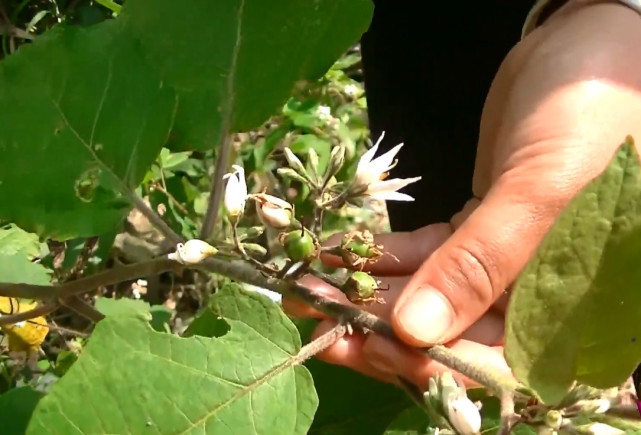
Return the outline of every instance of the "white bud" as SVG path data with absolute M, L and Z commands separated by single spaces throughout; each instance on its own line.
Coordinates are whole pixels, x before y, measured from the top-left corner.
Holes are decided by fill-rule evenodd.
M 462 435 L 473 435 L 479 433 L 481 426 L 481 417 L 478 408 L 470 399 L 465 396 L 460 396 L 455 398 L 447 403 L 447 410 L 448 418 L 455 430 Z
M 197 264 L 216 254 L 217 250 L 212 246 L 206 242 L 196 239 L 191 239 L 184 244 L 180 243 L 178 244 L 174 253 L 168 254 L 168 258 L 185 265 L 190 265 Z
M 232 167 L 234 171 L 224 176 L 223 179 L 227 178 L 227 184 L 225 190 L 224 201 L 224 205 L 230 218 L 237 219 L 244 211 L 247 195 L 247 188 L 244 174 L 244 170 L 241 166 L 233 165 Z
M 293 215 L 293 208 L 288 202 L 268 194 L 255 194 L 250 196 L 256 201 L 256 211 L 262 223 L 276 229 L 284 229 L 291 226 Z

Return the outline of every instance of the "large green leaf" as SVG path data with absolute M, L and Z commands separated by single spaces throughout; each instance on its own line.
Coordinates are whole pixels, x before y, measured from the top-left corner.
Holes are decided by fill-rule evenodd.
M 30 419 L 33 411 L 43 394 L 27 386 L 13 389 L 0 396 L 0 433 L 9 435 L 14 434 L 24 434 Z
M 173 147 L 207 149 L 219 143 L 221 139 L 221 126 L 226 122 L 232 131 L 243 131 L 257 127 L 278 109 L 290 95 L 296 82 L 303 79 L 316 79 L 322 76 L 345 49 L 360 38 L 369 25 L 373 9 L 372 0 L 320 0 L 312 2 L 301 0 L 181 0 L 155 0 L 152 8 L 148 2 L 139 0 L 128 0 L 118 19 L 124 21 L 140 39 L 149 58 L 159 69 L 165 81 L 177 89 L 180 100 L 172 141 Z
M 50 283 L 50 278 L 49 271 L 42 264 L 31 261 L 41 253 L 41 249 L 38 236 L 25 231 L 13 224 L 10 224 L 0 228 L 0 282 L 9 283 L 24 283 L 40 285 L 46 285 Z
M 140 433 L 173 434 L 180 433 L 217 434 L 305 434 L 318 404 L 310 373 L 303 366 L 294 366 L 292 358 L 300 349 L 300 340 L 295 327 L 275 303 L 261 295 L 247 293 L 234 284 L 225 287 L 213 297 L 212 306 L 230 326 L 230 332 L 219 338 L 194 337 L 184 338 L 154 331 L 140 316 L 111 316 L 98 323 L 89 343 L 76 363 L 37 406 L 27 432 L 31 434 L 54 433 Z
M 31 46 L 24 46 L 0 63 L 0 106 L 4 108 L 0 125 L 0 217 L 13 221 L 25 229 L 58 238 L 95 235 L 113 229 L 130 207 L 126 191 L 139 183 L 166 140 L 171 127 L 176 105 L 175 93 L 165 85 L 145 61 L 138 45 L 119 22 L 111 20 L 89 28 L 58 27 L 39 38 Z
M 507 315 L 506 356 L 517 378 L 536 391 L 545 402 L 554 403 L 561 399 L 574 380 L 600 388 L 612 387 L 621 383 L 630 375 L 641 359 L 641 258 L 641 174 L 638 157 L 632 141 L 628 139 L 620 148 L 606 170 L 575 197 L 562 213 L 544 240 L 535 257 L 527 266 L 515 284 Z

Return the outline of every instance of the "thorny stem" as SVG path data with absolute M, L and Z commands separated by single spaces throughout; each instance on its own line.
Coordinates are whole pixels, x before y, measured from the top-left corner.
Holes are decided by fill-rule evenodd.
M 342 288 L 344 286 L 345 282 L 340 281 L 330 275 L 324 273 L 315 269 L 311 267 L 307 269 L 307 272 L 329 284 L 334 287 L 338 289 Z
M 234 262 L 227 262 L 214 258 L 209 258 L 200 264 L 209 270 L 252 285 L 275 291 L 286 297 L 296 299 L 336 319 L 339 323 L 348 324 L 364 332 L 372 331 L 405 347 L 422 353 L 431 358 L 465 375 L 471 379 L 502 395 L 509 391 L 513 391 L 522 386 L 514 380 L 477 367 L 462 358 L 454 351 L 442 345 L 419 349 L 408 346 L 397 337 L 389 324 L 376 316 L 365 311 L 338 303 L 315 293 L 311 290 L 294 282 L 267 277 L 245 264 Z
M 317 354 L 323 351 L 335 343 L 340 339 L 347 334 L 348 327 L 345 324 L 339 323 L 322 335 L 318 337 L 300 349 L 298 353 L 294 358 L 294 364 L 300 364 Z
M 219 210 L 223 195 L 223 186 L 224 188 L 223 177 L 228 169 L 228 162 L 232 146 L 231 135 L 227 133 L 230 125 L 223 125 L 222 129 L 224 136 L 219 147 L 219 154 L 216 159 L 216 165 L 211 180 L 211 188 L 205 217 L 200 232 L 200 238 L 207 241 L 213 230 L 218 217 Z M 224 118 L 231 118 L 229 116 Z
M 344 305 L 317 294 L 312 290 L 293 281 L 269 277 L 242 261 L 226 261 L 215 258 L 208 258 L 196 267 L 223 275 L 238 281 L 275 291 L 288 298 L 296 299 L 336 319 L 339 324 L 351 326 L 365 333 L 372 331 L 408 349 L 419 352 L 445 365 L 494 391 L 502 396 L 522 387 L 518 382 L 478 367 L 460 357 L 456 352 L 442 345 L 419 349 L 408 346 L 398 338 L 389 324 L 372 314 L 354 307 Z M 0 296 L 19 297 L 33 299 L 63 298 L 87 292 L 99 287 L 170 270 L 180 274 L 184 266 L 165 257 L 162 257 L 145 262 L 111 269 L 71 282 L 58 286 L 44 286 L 0 283 Z M 13 323 L 49 313 L 57 307 L 43 304 L 28 312 L 0 317 L 0 324 Z
M 172 271 L 178 274 L 182 272 L 184 266 L 166 257 L 161 257 L 151 260 L 130 265 L 108 269 L 90 276 L 60 285 L 41 285 L 0 283 L 0 296 L 25 298 L 26 299 L 42 300 L 52 298 L 64 298 L 88 292 L 102 286 L 106 286 L 141 277 L 159 274 L 166 271 Z

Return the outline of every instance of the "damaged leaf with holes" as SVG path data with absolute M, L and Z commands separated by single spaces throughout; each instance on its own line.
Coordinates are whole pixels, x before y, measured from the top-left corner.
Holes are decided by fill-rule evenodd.
M 15 222 L 23 228 L 41 235 L 59 239 L 100 234 L 114 229 L 131 208 L 128 192 L 139 184 L 168 137 L 176 105 L 176 96 L 172 90 L 163 86 L 160 79 L 148 64 L 135 41 L 118 21 L 108 21 L 92 27 L 82 28 L 59 26 L 35 40 L 33 44 L 23 47 L 0 63 L 0 106 L 12 110 L 4 110 L 0 123 L 0 218 Z
M 154 331 L 139 312 L 108 317 L 98 324 L 82 354 L 66 374 L 37 405 L 26 434 L 57 433 L 169 433 L 292 435 L 307 433 L 317 406 L 317 397 L 311 376 L 306 368 L 294 364 L 293 356 L 300 350 L 301 344 L 297 329 L 277 305 L 262 295 L 245 291 L 234 283 L 224 287 L 212 297 L 211 310 L 229 325 L 229 331 L 216 338 L 197 336 L 185 338 Z M 89 402 L 100 406 L 86 406 Z

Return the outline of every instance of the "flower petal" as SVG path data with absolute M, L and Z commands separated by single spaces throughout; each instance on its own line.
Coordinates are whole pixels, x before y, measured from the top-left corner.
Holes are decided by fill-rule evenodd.
M 403 145 L 402 143 L 397 145 L 387 152 L 373 160 L 369 164 L 368 171 L 372 174 L 376 174 L 375 178 L 372 182 L 380 178 L 381 175 L 391 169 L 394 159 L 396 155 L 400 150 Z
M 374 182 L 370 184 L 365 194 L 371 195 L 382 192 L 394 192 L 410 184 L 421 180 L 421 177 L 412 177 L 414 178 L 403 179 L 395 178 L 397 179 L 383 180 Z
M 379 200 L 390 201 L 414 201 L 414 198 L 409 195 L 400 192 L 392 191 L 382 191 L 369 195 L 370 197 Z

